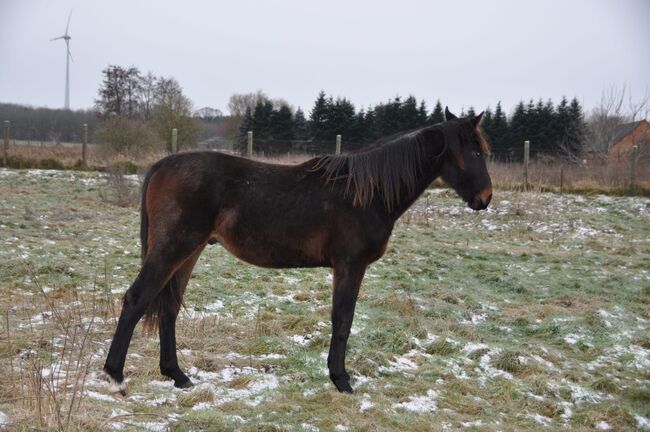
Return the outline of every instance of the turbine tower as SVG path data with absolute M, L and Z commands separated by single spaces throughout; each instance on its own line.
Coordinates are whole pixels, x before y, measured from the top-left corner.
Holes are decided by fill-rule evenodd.
M 68 33 L 72 9 L 69 14 L 65 31 L 64 35 L 51 39 L 51 41 L 62 39 L 66 42 L 66 71 L 65 94 L 65 98 L 64 109 L 70 109 L 70 99 L 69 76 L 69 62 L 73 59 L 70 51 L 69 42 L 71 37 Z

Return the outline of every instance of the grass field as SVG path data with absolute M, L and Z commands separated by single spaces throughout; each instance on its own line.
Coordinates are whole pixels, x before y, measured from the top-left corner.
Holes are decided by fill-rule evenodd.
M 589 196 L 496 191 L 489 211 L 473 213 L 450 191 L 432 188 L 398 223 L 384 258 L 370 267 L 363 284 L 348 351 L 348 363 L 355 395 L 338 394 L 330 383 L 326 368 L 331 277 L 329 269 L 267 270 L 241 263 L 217 245 L 206 248 L 191 279 L 178 326 L 179 360 L 197 386 L 189 390 L 177 390 L 158 373 L 158 339 L 138 326 L 126 361 L 127 397 L 111 394 L 101 370 L 120 307 L 119 299 L 139 270 L 138 208 L 113 205 L 106 176 L 92 172 L 21 170 L 0 170 L 0 429 L 119 430 L 369 431 L 492 430 L 650 430 L 650 198 Z

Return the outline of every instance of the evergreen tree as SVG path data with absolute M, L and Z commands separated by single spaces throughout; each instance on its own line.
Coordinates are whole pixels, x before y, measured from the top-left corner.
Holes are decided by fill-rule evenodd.
M 399 124 L 398 129 L 401 131 L 414 129 L 420 126 L 419 121 L 419 117 L 420 115 L 418 110 L 417 101 L 414 96 L 410 95 L 404 102 L 400 104 L 399 111 Z
M 417 123 L 418 127 L 420 127 L 424 126 L 428 123 L 428 119 L 426 105 L 424 100 L 422 100 L 419 106 L 418 110 Z
M 356 149 L 362 147 L 366 139 L 368 134 L 366 128 L 366 116 L 364 110 L 360 109 L 354 116 L 351 128 L 349 133 L 344 141 L 346 150 Z
M 271 135 L 272 125 L 273 103 L 269 100 L 265 100 L 263 101 L 258 101 L 253 111 L 252 128 L 256 138 L 263 139 L 268 139 Z
M 294 139 L 301 140 L 305 140 L 309 138 L 308 126 L 307 121 L 303 112 L 299 106 L 293 117 L 293 131 Z
M 324 91 L 321 91 L 316 100 L 310 114 L 310 126 L 312 138 L 317 141 L 326 140 L 329 133 L 329 121 L 328 116 L 330 108 L 330 105 Z
M 568 110 L 569 126 L 567 132 L 567 141 L 566 139 L 568 156 L 572 159 L 580 159 L 585 142 L 586 130 L 582 108 L 578 100 L 574 97 L 571 102 Z
M 281 140 L 288 141 L 294 139 L 294 132 L 293 115 L 288 105 L 283 104 L 276 110 L 272 111 L 271 118 L 270 137 L 276 140 Z
M 567 137 L 571 122 L 569 111 L 568 100 L 564 96 L 558 105 L 554 114 L 553 130 L 554 130 L 553 136 L 554 140 L 554 148 L 562 154 L 562 149 L 567 145 Z
M 507 154 L 508 142 L 508 124 L 506 116 L 502 109 L 500 100 L 496 106 L 494 116 L 492 121 L 491 130 L 488 135 L 492 146 L 493 152 L 495 156 L 503 158 Z
M 371 105 L 368 109 L 364 117 L 364 128 L 363 135 L 360 134 L 360 144 L 365 144 L 373 142 L 378 138 L 375 109 Z
M 355 109 L 351 102 L 344 98 L 339 98 L 332 103 L 330 102 L 329 118 L 328 119 L 330 134 L 326 139 L 333 142 L 337 134 L 348 137 L 353 126 L 355 115 Z
M 523 153 L 522 149 L 523 145 L 523 141 L 527 139 L 527 123 L 529 119 L 523 102 L 519 102 L 517 105 L 510 121 L 509 133 L 508 134 L 507 143 L 504 149 L 504 158 L 511 160 L 522 160 Z
M 434 109 L 431 114 L 429 118 L 429 123 L 432 124 L 436 124 L 445 121 L 443 109 L 440 100 L 437 100 Z
M 472 106 L 470 106 L 466 115 L 467 118 L 472 119 L 476 117 L 476 113 L 474 107 Z

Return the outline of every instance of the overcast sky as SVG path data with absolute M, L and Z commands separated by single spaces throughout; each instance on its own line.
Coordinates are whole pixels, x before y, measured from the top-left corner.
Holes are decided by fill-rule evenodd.
M 91 108 L 101 79 L 101 71 L 109 64 L 138 67 L 141 71 L 176 78 L 196 107 L 211 106 L 226 112 L 229 95 L 262 89 L 271 97 L 283 98 L 309 113 L 319 91 L 349 98 L 359 109 L 399 95 L 424 99 L 430 109 L 438 98 L 454 112 L 470 106 L 482 109 L 500 100 L 509 113 L 521 99 L 576 97 L 589 109 L 599 102 L 604 87 L 627 85 L 635 95 L 643 95 L 650 87 L 650 0 L 553 0 L 531 1 L 507 0 L 473 1 L 305 1 L 162 1 L 0 0 L 0 101 L 62 108 L 64 100 L 65 43 L 49 39 L 63 34 L 69 11 L 73 9 L 71 24 L 71 108 Z

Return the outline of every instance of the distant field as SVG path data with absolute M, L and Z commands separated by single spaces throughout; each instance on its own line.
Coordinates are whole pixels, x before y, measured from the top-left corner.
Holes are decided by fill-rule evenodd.
M 178 326 L 179 360 L 197 386 L 190 390 L 177 390 L 158 373 L 158 339 L 138 327 L 127 358 L 127 397 L 111 394 L 101 370 L 120 308 L 120 298 L 139 270 L 138 208 L 111 205 L 111 188 L 102 174 L 91 172 L 0 169 L 0 429 L 121 430 L 367 431 L 494 430 L 650 430 L 650 198 L 544 194 L 497 190 L 488 212 L 472 213 L 451 191 L 432 189 L 399 221 L 385 256 L 369 268 L 361 292 L 347 355 L 355 395 L 337 394 L 326 373 L 332 272 L 326 269 L 267 270 L 243 264 L 217 245 L 206 248 L 190 282 Z M 127 178 L 136 185 L 137 175 Z

